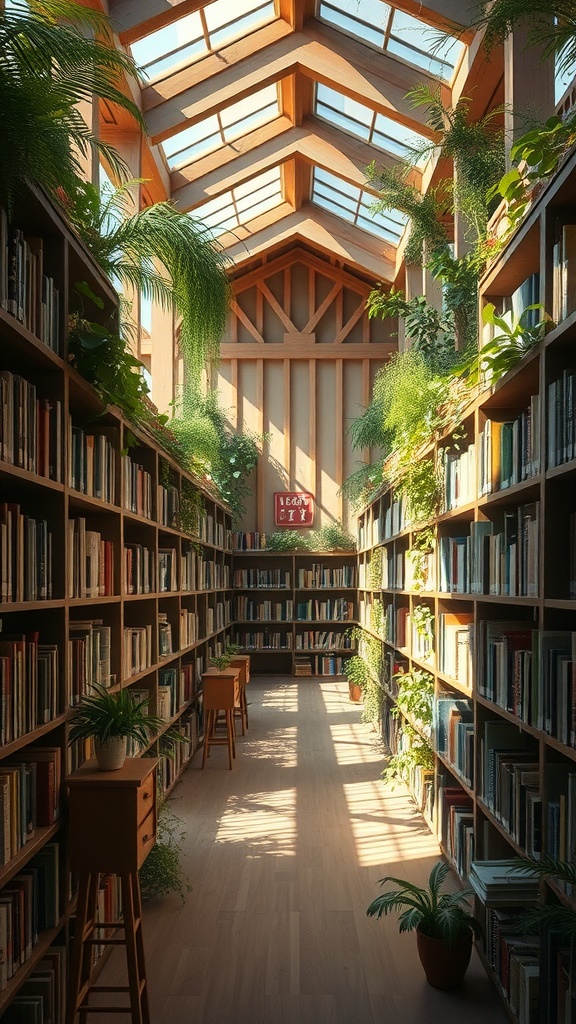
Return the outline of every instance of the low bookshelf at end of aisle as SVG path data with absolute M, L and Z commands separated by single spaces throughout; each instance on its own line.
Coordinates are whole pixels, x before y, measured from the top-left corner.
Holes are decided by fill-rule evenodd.
M 356 622 L 356 603 L 357 557 L 354 552 L 286 553 L 245 546 L 234 550 L 233 568 L 235 639 L 242 649 L 253 656 L 254 672 L 303 676 L 342 676 L 347 655 L 353 652 L 352 630 Z M 245 545 L 253 541 L 255 534 L 235 534 L 236 542 Z
M 530 900 L 568 909 L 576 923 L 576 888 L 551 877 L 526 891 L 526 876 L 511 872 L 510 861 L 549 858 L 574 865 L 576 858 L 576 374 L 576 263 L 557 275 L 553 262 L 559 239 L 566 238 L 576 182 L 576 158 L 573 154 L 533 207 L 522 226 L 481 282 L 481 300 L 504 310 L 529 276 L 540 281 L 540 303 L 557 314 L 558 323 L 506 375 L 472 399 L 456 429 L 433 441 L 421 457 L 433 461 L 442 486 L 439 511 L 431 523 L 409 523 L 399 495 L 385 488 L 359 517 L 359 624 L 382 643 L 384 665 L 382 719 L 384 738 L 392 752 L 408 751 L 406 780 L 427 811 L 445 853 L 463 881 L 471 880 L 478 895 L 478 912 L 484 927 L 486 964 L 513 1017 L 527 1024 L 572 1024 L 576 1018 L 576 971 L 568 940 L 550 928 L 528 938 L 516 929 L 520 907 Z M 431 730 L 427 738 L 402 709 L 392 714 L 403 679 L 418 674 L 431 685 Z M 568 291 L 562 303 L 557 289 Z

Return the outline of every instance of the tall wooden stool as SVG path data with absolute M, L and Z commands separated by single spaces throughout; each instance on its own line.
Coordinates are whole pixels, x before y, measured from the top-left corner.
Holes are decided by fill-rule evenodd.
M 232 769 L 232 761 L 235 756 L 235 742 L 234 709 L 239 700 L 239 670 L 235 668 L 229 668 L 221 670 L 214 668 L 202 674 L 204 721 L 204 738 L 202 768 L 204 767 L 212 745 L 224 745 L 228 747 L 230 769 Z M 216 726 L 220 712 L 224 712 L 225 720 L 225 736 L 217 735 Z
M 234 718 L 240 718 L 242 725 L 242 736 L 248 728 L 248 715 L 246 693 L 246 686 L 250 680 L 250 655 L 244 654 L 234 655 L 230 662 L 230 667 L 234 667 L 240 669 L 239 682 L 239 704 L 234 710 Z
M 75 937 L 71 960 L 66 1024 L 86 1024 L 88 1013 L 129 1013 L 132 1024 L 150 1024 L 150 1017 L 142 929 L 142 911 L 138 870 L 155 843 L 157 818 L 156 803 L 156 758 L 127 759 L 121 770 L 105 772 L 97 770 L 95 762 L 88 762 L 68 778 L 69 794 L 69 842 L 71 870 L 79 874 Z M 124 945 L 126 949 L 128 986 L 91 985 L 93 946 Z M 121 881 L 122 920 L 96 922 L 100 873 L 119 875 Z M 104 992 L 129 993 L 129 1005 L 111 1006 L 90 1004 L 90 994 Z M 124 931 L 123 938 L 100 936 L 98 931 Z

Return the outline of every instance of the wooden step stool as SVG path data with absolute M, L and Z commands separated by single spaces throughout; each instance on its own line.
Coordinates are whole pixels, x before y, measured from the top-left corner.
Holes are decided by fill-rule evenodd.
M 98 771 L 95 762 L 88 762 L 68 778 L 69 802 L 70 867 L 79 877 L 75 933 L 70 970 L 67 1015 L 67 1024 L 86 1024 L 87 1015 L 94 1013 L 129 1013 L 132 1024 L 150 1024 L 142 929 L 142 911 L 138 871 L 156 840 L 156 758 L 127 759 L 123 768 L 116 771 Z M 93 952 L 94 945 L 124 945 L 126 949 L 128 986 L 106 986 L 91 984 Z M 121 880 L 122 920 L 96 922 L 100 873 L 119 875 Z M 90 995 L 104 992 L 129 993 L 129 1004 L 111 1006 L 90 1004 Z M 123 937 L 99 937 L 100 929 L 112 930 L 123 929 Z
M 239 668 L 229 668 L 221 670 L 216 668 L 210 669 L 202 675 L 204 721 L 204 735 L 202 768 L 204 768 L 210 751 L 210 747 L 214 745 L 224 745 L 228 746 L 229 762 L 229 768 L 232 769 L 232 762 L 235 755 L 235 737 L 234 710 L 239 701 Z M 226 733 L 223 737 L 216 734 L 216 726 L 220 712 L 224 712 Z

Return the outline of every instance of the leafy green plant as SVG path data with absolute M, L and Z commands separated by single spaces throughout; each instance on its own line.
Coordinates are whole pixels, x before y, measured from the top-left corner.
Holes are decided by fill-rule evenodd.
M 398 495 L 402 496 L 406 504 L 409 521 L 413 523 L 422 523 L 429 522 L 437 513 L 439 506 L 441 494 L 440 483 L 435 465 L 431 458 L 423 458 L 407 464 L 403 474 L 397 478 L 396 491 Z
M 372 205 L 373 213 L 379 213 L 395 209 L 410 219 L 410 232 L 404 253 L 406 263 L 422 263 L 426 253 L 430 253 L 447 244 L 448 238 L 446 230 L 440 220 L 440 215 L 447 205 L 449 186 L 448 181 L 442 181 L 438 187 L 428 189 L 425 194 L 410 180 L 413 169 L 411 163 L 401 162 L 389 168 L 379 166 L 374 162 L 367 168 L 366 173 L 369 184 L 378 191 L 379 197 Z
M 413 772 L 417 768 L 421 768 L 425 771 L 433 772 L 435 767 L 433 750 L 423 737 L 406 722 L 402 725 L 403 744 L 406 740 L 406 745 L 390 756 L 382 775 L 384 781 L 394 786 L 397 782 L 409 783 Z
M 182 821 L 174 812 L 170 804 L 165 801 L 160 804 L 158 816 L 156 842 L 140 869 L 139 873 L 142 899 L 147 902 L 166 896 L 173 892 L 179 895 L 183 904 L 191 888 L 182 869 L 181 861 L 182 843 L 187 834 Z
M 229 303 L 229 286 L 226 274 L 226 256 L 216 246 L 209 230 L 189 215 L 181 213 L 169 202 L 156 203 L 141 210 L 136 209 L 133 192 L 141 179 L 135 179 L 122 184 L 111 192 L 100 192 L 92 184 L 80 181 L 67 197 L 66 207 L 76 229 L 105 273 L 119 281 L 122 287 L 135 290 L 169 308 L 174 307 L 181 317 L 180 342 L 186 365 L 188 379 L 184 395 L 185 406 L 187 389 L 194 390 L 208 359 L 215 357 L 225 327 Z M 166 272 L 156 269 L 160 263 Z
M 96 683 L 92 688 L 94 692 L 84 696 L 79 705 L 72 707 L 71 726 L 69 736 L 70 741 L 93 738 L 101 743 L 112 737 L 125 737 L 144 747 L 148 745 L 150 737 L 164 728 L 166 724 L 162 718 L 148 713 L 148 698 L 136 702 L 128 687 L 113 693 Z
M 100 97 L 112 106 L 128 111 L 140 127 L 144 128 L 143 116 L 122 86 L 125 76 L 139 78 L 134 60 L 123 50 L 114 46 L 111 23 L 104 15 L 72 0 L 45 0 L 41 2 L 17 0 L 0 11 L 0 126 L 2 141 L 0 149 L 0 203 L 10 211 L 25 182 L 33 182 L 47 189 L 53 197 L 70 195 L 82 173 L 82 159 L 95 150 L 120 177 L 127 170 L 113 147 L 98 139 L 85 122 L 78 107 L 81 101 Z
M 391 714 L 397 718 L 401 713 L 410 720 L 421 730 L 429 734 L 432 723 L 434 687 L 434 679 L 428 672 L 412 667 L 409 672 L 400 673 L 394 677 L 398 680 L 398 691 L 395 698 L 396 706 L 391 709 Z
M 324 525 L 319 531 L 315 531 L 310 534 L 310 546 L 311 550 L 324 551 L 328 552 L 333 551 L 356 551 L 356 540 L 341 521 L 334 521 Z
M 70 360 L 82 376 L 91 383 L 102 399 L 103 403 L 115 405 L 133 422 L 147 421 L 152 418 L 145 400 L 149 390 L 141 371 L 143 364 L 131 354 L 126 342 L 114 322 L 104 325 L 86 319 L 79 313 L 72 313 L 69 318 L 68 348 Z M 80 289 L 87 298 L 90 290 L 84 281 L 76 285 L 77 293 Z M 91 299 L 101 309 L 103 304 L 99 297 L 92 294 Z
M 303 551 L 312 550 L 308 534 L 295 530 L 282 530 L 274 532 L 270 535 L 266 537 L 266 546 L 268 551 L 284 552 Z
M 392 876 L 386 876 L 379 880 L 379 885 L 383 886 L 391 882 L 400 887 L 382 893 L 372 901 L 367 910 L 367 915 L 379 918 L 398 911 L 399 932 L 418 930 L 430 938 L 439 939 L 447 944 L 452 945 L 471 929 L 477 934 L 481 934 L 478 923 L 466 908 L 473 891 L 466 889 L 451 893 L 442 893 L 441 889 L 450 869 L 447 863 L 439 862 L 433 868 L 430 874 L 427 888 L 417 886 L 409 881 Z
M 382 584 L 383 550 L 380 546 L 372 550 L 370 561 L 367 568 L 367 580 L 368 586 L 372 589 L 379 589 Z
M 541 47 L 543 61 L 555 55 L 557 70 L 561 73 L 571 70 L 576 62 L 576 13 L 572 0 L 492 0 L 484 0 L 478 7 L 476 26 L 484 28 L 484 45 L 489 52 L 495 45 L 504 41 L 520 21 L 528 27 L 528 45 Z
M 461 374 L 471 386 L 480 382 L 494 384 L 520 361 L 522 357 L 544 337 L 547 324 L 551 322 L 551 318 L 545 312 L 536 324 L 530 323 L 532 310 L 544 308 L 539 304 L 534 304 L 527 307 L 515 323 L 510 324 L 504 317 L 498 315 L 493 304 L 488 302 L 482 312 L 483 321 L 499 330 L 487 344 L 480 349 L 476 357 L 462 367 Z

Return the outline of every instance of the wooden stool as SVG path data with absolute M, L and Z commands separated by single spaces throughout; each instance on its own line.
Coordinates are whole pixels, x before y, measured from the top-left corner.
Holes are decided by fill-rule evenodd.
M 138 870 L 156 841 L 156 758 L 127 759 L 124 767 L 118 771 L 100 772 L 91 761 L 69 777 L 70 867 L 80 875 L 74 942 L 71 960 L 66 1024 L 74 1024 L 78 1015 L 79 1024 L 85 1024 L 89 1013 L 129 1013 L 132 1024 L 150 1024 L 150 1017 L 143 945 L 141 897 Z M 124 945 L 126 949 L 128 986 L 91 985 L 93 950 L 94 945 Z M 121 881 L 122 919 L 117 921 L 96 921 L 100 873 L 119 875 Z M 110 1006 L 90 1004 L 90 994 L 104 992 L 129 993 L 130 1004 Z M 123 930 L 123 938 L 97 935 L 100 929 Z
M 246 693 L 246 686 L 250 679 L 250 655 L 235 655 L 230 662 L 230 667 L 239 668 L 239 704 L 234 710 L 234 718 L 240 718 L 242 725 L 242 736 L 245 732 L 248 727 L 248 715 Z
M 239 700 L 239 670 L 235 668 L 229 668 L 222 670 L 215 668 L 209 670 L 202 675 L 204 719 L 204 738 L 202 767 L 204 769 L 211 745 L 226 745 L 228 749 L 230 770 L 232 768 L 232 760 L 235 755 L 235 742 L 234 709 Z M 226 736 L 216 736 L 216 725 L 220 711 L 225 713 Z

